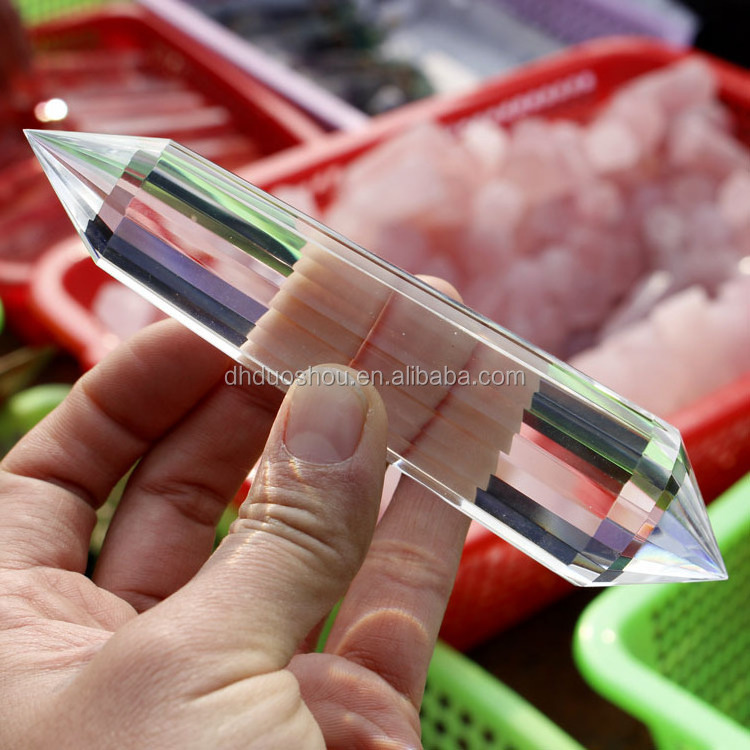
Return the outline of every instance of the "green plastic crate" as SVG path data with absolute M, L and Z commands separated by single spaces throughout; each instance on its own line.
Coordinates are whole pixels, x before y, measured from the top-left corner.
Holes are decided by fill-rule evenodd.
M 438 643 L 429 670 L 421 714 L 422 738 L 424 750 L 584 750 L 581 746 L 525 700 L 469 659 L 442 643 Z
M 584 612 L 577 627 L 574 649 L 578 665 L 586 679 L 603 695 L 648 725 L 660 750 L 750 750 L 750 474 L 711 505 L 710 516 L 729 574 L 729 581 L 613 589 L 599 596 Z
M 108 0 L 14 0 L 14 3 L 26 25 L 34 25 L 59 16 L 86 9 L 104 4 Z

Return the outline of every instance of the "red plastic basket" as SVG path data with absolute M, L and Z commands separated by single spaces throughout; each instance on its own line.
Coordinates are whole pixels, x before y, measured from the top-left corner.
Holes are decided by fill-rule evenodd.
M 464 96 L 424 100 L 373 120 L 370 128 L 362 132 L 336 134 L 314 144 L 286 151 L 242 170 L 242 175 L 267 191 L 281 185 L 306 184 L 323 204 L 336 192 L 343 166 L 377 143 L 418 122 L 433 118 L 449 127 L 457 127 L 476 115 L 489 115 L 503 124 L 531 114 L 586 120 L 610 93 L 628 80 L 692 54 L 648 41 L 618 39 L 588 43 L 489 83 Z M 473 527 L 467 540 L 454 589 L 443 624 L 442 637 L 459 648 L 467 648 L 517 622 L 569 591 L 570 585 L 511 546 L 479 527 Z M 750 468 L 750 375 L 681 412 L 672 419 L 680 426 L 706 498 L 710 500 Z M 97 344 L 83 325 L 73 325 L 67 310 L 70 304 L 81 321 L 86 315 L 86 300 L 62 300 L 71 293 L 75 274 L 84 273 L 94 280 L 100 272 L 91 263 L 55 268 L 50 257 L 35 280 L 33 304 L 48 321 L 58 317 L 60 334 L 87 366 L 96 360 Z M 722 99 L 736 115 L 740 137 L 750 144 L 750 78 L 742 72 L 711 59 L 720 78 Z
M 70 103 L 67 117 L 47 125 L 59 129 L 105 132 L 122 131 L 117 118 L 129 117 L 128 134 L 140 126 L 142 135 L 171 136 L 229 168 L 320 137 L 324 131 L 312 119 L 277 94 L 167 22 L 136 5 L 122 5 L 57 20 L 31 29 L 30 35 L 35 51 L 35 68 L 19 96 L 26 95 L 31 104 L 59 98 Z M 17 137 L 3 144 L 2 162 L 9 163 L 0 174 L 0 231 L 15 255 L 0 257 L 0 292 L 12 324 L 30 339 L 44 338 L 35 317 L 27 315 L 28 288 L 34 262 L 60 237 L 70 233 L 70 224 L 53 192 L 17 128 Z M 34 114 L 30 112 L 22 124 L 28 127 L 44 127 Z

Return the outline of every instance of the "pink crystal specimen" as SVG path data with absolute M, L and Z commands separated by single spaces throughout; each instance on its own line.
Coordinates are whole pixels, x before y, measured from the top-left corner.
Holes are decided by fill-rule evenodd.
M 722 183 L 719 190 L 717 202 L 720 215 L 728 227 L 737 232 L 750 232 L 750 171 L 737 169 Z
M 736 350 L 750 350 L 750 331 L 740 323 L 747 307 L 730 282 L 743 256 L 750 254 L 750 151 L 733 137 L 731 118 L 716 99 L 717 84 L 707 64 L 691 60 L 658 71 L 623 86 L 588 124 L 530 118 L 506 130 L 481 114 L 451 134 L 436 125 L 422 125 L 373 149 L 347 167 L 337 196 L 324 212 L 323 220 L 406 270 L 443 276 L 461 290 L 466 302 L 532 342 L 564 357 L 586 349 L 579 362 L 600 379 L 625 392 L 636 394 L 663 414 L 714 387 L 718 379 L 688 364 L 699 348 L 733 360 L 725 374 L 743 372 Z M 668 395 L 652 384 L 662 378 L 673 385 Z M 668 353 L 661 347 L 664 336 L 672 343 Z M 718 331 L 716 320 L 725 320 L 726 330 Z M 629 390 L 624 384 L 637 382 L 639 391 Z M 664 357 L 674 359 L 674 368 L 663 364 Z M 308 200 L 290 193 L 293 202 Z
M 701 287 L 693 286 L 657 305 L 646 319 L 612 333 L 601 345 L 575 356 L 571 361 L 578 368 L 646 408 L 661 414 L 669 414 L 685 406 L 703 395 L 731 382 L 750 369 L 750 276 L 739 275 L 722 284 L 716 299 L 710 299 Z

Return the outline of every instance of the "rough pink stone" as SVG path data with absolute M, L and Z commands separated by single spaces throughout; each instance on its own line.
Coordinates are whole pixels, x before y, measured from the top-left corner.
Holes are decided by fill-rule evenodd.
M 683 172 L 669 178 L 666 183 L 666 195 L 668 200 L 681 212 L 689 213 L 699 205 L 714 200 L 717 188 L 717 182 L 709 176 L 691 172 Z
M 606 180 L 596 180 L 581 186 L 575 196 L 575 208 L 581 220 L 600 226 L 616 224 L 623 219 L 625 212 L 624 204 L 619 190 L 615 184 Z
M 742 336 L 721 337 L 728 324 L 715 312 L 719 309 L 716 303 L 710 303 L 702 289 L 692 287 L 679 294 L 674 295 L 657 305 L 650 317 L 611 335 L 602 345 L 581 354 L 573 359 L 575 366 L 649 409 L 665 416 L 732 380 L 738 373 L 734 366 L 728 367 L 727 344 L 730 338 L 734 347 L 739 343 L 750 345 L 750 330 Z
M 662 350 L 647 322 L 642 322 L 617 333 L 600 346 L 572 357 L 571 363 L 583 372 L 647 409 L 665 414 L 670 411 L 679 400 L 682 384 L 673 382 L 670 362 L 664 359 Z
M 584 227 L 578 227 L 566 235 L 565 244 L 573 249 L 575 264 L 575 274 L 573 280 L 573 294 L 576 302 L 569 311 L 568 319 L 574 328 L 583 328 L 601 325 L 611 304 L 612 290 L 609 283 L 603 283 L 603 279 L 611 279 L 607 272 L 612 263 L 611 246 L 607 240 L 606 235 Z
M 606 338 L 619 331 L 647 317 L 656 304 L 666 296 L 674 286 L 674 277 L 670 272 L 662 269 L 648 274 L 633 286 L 625 298 L 609 317 L 601 332 L 601 337 Z
M 497 291 L 494 299 L 489 302 L 488 307 L 499 322 L 515 330 L 509 321 L 519 321 L 525 318 L 526 322 L 521 325 L 525 332 L 530 330 L 527 324 L 531 321 L 533 314 L 533 303 L 529 299 L 529 290 L 537 287 L 538 277 L 538 272 L 533 263 L 527 260 L 519 260 L 505 275 L 497 279 Z M 519 335 L 525 335 L 519 330 Z
M 662 143 L 667 131 L 667 119 L 663 109 L 654 97 L 645 93 L 631 92 L 616 96 L 602 119 L 621 123 L 639 140 L 643 153 L 654 153 Z
M 722 218 L 730 228 L 736 231 L 750 231 L 750 171 L 736 169 L 721 185 L 718 192 L 717 203 L 719 212 Z
M 486 226 L 488 230 L 504 233 L 514 233 L 517 229 L 527 207 L 526 199 L 523 194 L 514 184 L 502 179 L 495 179 L 480 187 L 473 199 L 471 217 L 475 225 Z
M 403 223 L 380 227 L 377 237 L 373 239 L 373 243 L 367 248 L 411 273 L 431 273 L 428 268 L 435 256 L 429 244 L 429 239 L 421 229 L 409 223 Z M 452 278 L 445 279 L 452 283 L 456 282 L 456 273 L 454 268 L 451 274 Z
M 644 213 L 642 228 L 644 241 L 653 254 L 654 262 L 657 267 L 668 268 L 672 266 L 672 258 L 676 256 L 684 245 L 687 236 L 684 216 L 672 206 L 668 204 L 657 204 Z
M 560 241 L 571 224 L 572 211 L 572 200 L 568 197 L 563 197 L 536 205 L 529 210 L 522 227 L 521 246 L 518 250 L 526 250 L 530 247 L 537 253 L 543 246 Z
M 667 156 L 669 164 L 676 168 L 689 169 L 710 174 L 722 179 L 737 168 L 750 169 L 750 153 L 730 135 L 717 128 L 705 114 L 699 111 L 689 111 L 680 116 L 674 123 L 667 137 Z
M 707 63 L 697 60 L 687 60 L 637 79 L 621 88 L 617 99 L 625 99 L 630 96 L 646 96 L 658 103 L 665 115 L 671 117 L 689 108 L 714 100 L 717 92 L 717 84 L 714 74 Z
M 562 167 L 565 172 L 573 190 L 595 178 L 594 170 L 587 157 L 584 144 L 585 129 L 577 123 L 562 120 L 548 123 L 549 136 L 555 146 L 558 158 Z
M 635 133 L 626 125 L 620 121 L 612 119 L 603 119 L 595 122 L 591 125 L 584 138 L 584 144 L 585 152 L 595 171 L 600 174 L 607 175 L 635 168 L 643 156 L 643 147 Z
M 538 204 L 557 197 L 569 190 L 570 186 L 564 166 L 560 160 L 556 145 L 549 136 L 547 124 L 543 121 L 532 118 L 516 124 L 512 133 L 509 153 L 500 171 L 500 175 L 523 191 L 530 205 Z
M 358 189 L 362 184 L 373 180 L 378 181 L 396 164 L 401 160 L 414 154 L 433 155 L 452 150 L 455 142 L 449 134 L 434 123 L 423 123 L 381 143 L 376 147 L 366 152 L 348 165 L 341 183 L 340 190 L 344 195 L 352 189 Z
M 556 324 L 555 344 L 558 349 L 563 346 L 564 340 L 568 335 L 571 328 L 570 313 L 582 301 L 578 299 L 576 279 L 578 272 L 576 261 L 570 249 L 561 245 L 554 245 L 545 249 L 540 255 L 537 262 L 537 266 L 539 270 L 540 285 L 539 294 L 543 296 L 546 304 L 550 305 L 556 310 L 558 317 Z
M 743 374 L 750 371 L 750 273 L 740 273 L 727 281 L 722 286 L 715 305 L 716 316 L 714 327 L 718 334 L 726 340 L 727 362 L 731 367 L 731 377 L 738 377 Z
M 435 125 L 422 126 L 374 149 L 346 170 L 341 194 L 328 212 L 328 221 L 366 246 L 411 271 L 444 276 L 459 288 L 470 305 L 544 348 L 563 355 L 593 341 L 598 330 L 609 335 L 601 344 L 580 355 L 595 376 L 664 415 L 716 385 L 739 367 L 742 353 L 750 350 L 748 286 L 725 281 L 750 253 L 750 155 L 730 134 L 731 119 L 715 98 L 716 87 L 708 66 L 691 62 L 664 69 L 624 87 L 589 125 L 528 119 L 508 132 L 484 117 L 472 120 L 453 136 Z M 667 290 L 654 282 L 666 277 Z
M 482 171 L 489 175 L 497 173 L 507 157 L 510 144 L 510 140 L 506 131 L 487 118 L 482 117 L 473 119 L 460 131 L 459 140 L 466 150 L 476 161 Z
M 695 246 L 704 249 L 706 256 L 711 256 L 711 250 L 723 245 L 730 244 L 731 240 L 731 233 L 730 229 L 716 204 L 709 202 L 697 205 L 692 212 L 686 215 L 687 232 L 691 243 Z
M 459 262 L 466 276 L 465 283 L 471 284 L 474 279 L 481 279 L 489 273 L 501 273 L 512 260 L 516 246 L 514 241 L 515 235 L 526 208 L 524 195 L 514 184 L 498 179 L 494 179 L 481 186 L 474 196 L 470 221 L 458 252 Z
M 354 222 L 347 216 L 366 217 L 367 222 L 393 224 L 411 221 L 430 231 L 465 225 L 472 186 L 475 180 L 474 167 L 455 147 L 455 142 L 450 135 L 435 125 L 425 125 L 410 131 L 375 149 L 350 167 L 341 185 L 339 198 L 330 208 L 326 218 L 336 229 Z
M 701 288 L 694 286 L 664 301 L 656 308 L 651 318 L 659 339 L 664 348 L 663 356 L 673 359 L 690 376 L 681 392 L 677 403 L 673 404 L 671 410 L 677 409 L 704 394 L 708 393 L 727 382 L 723 366 L 722 348 L 709 315 L 710 307 L 707 296 Z

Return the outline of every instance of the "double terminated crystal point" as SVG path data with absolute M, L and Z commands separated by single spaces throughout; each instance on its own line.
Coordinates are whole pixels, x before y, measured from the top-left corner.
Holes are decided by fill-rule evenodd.
M 285 383 L 311 365 L 335 362 L 370 373 L 388 409 L 390 461 L 494 532 L 577 585 L 723 579 L 727 576 L 679 432 L 570 368 L 303 215 L 175 143 L 166 140 L 30 130 L 28 139 L 77 229 L 99 265 L 239 361 Z

